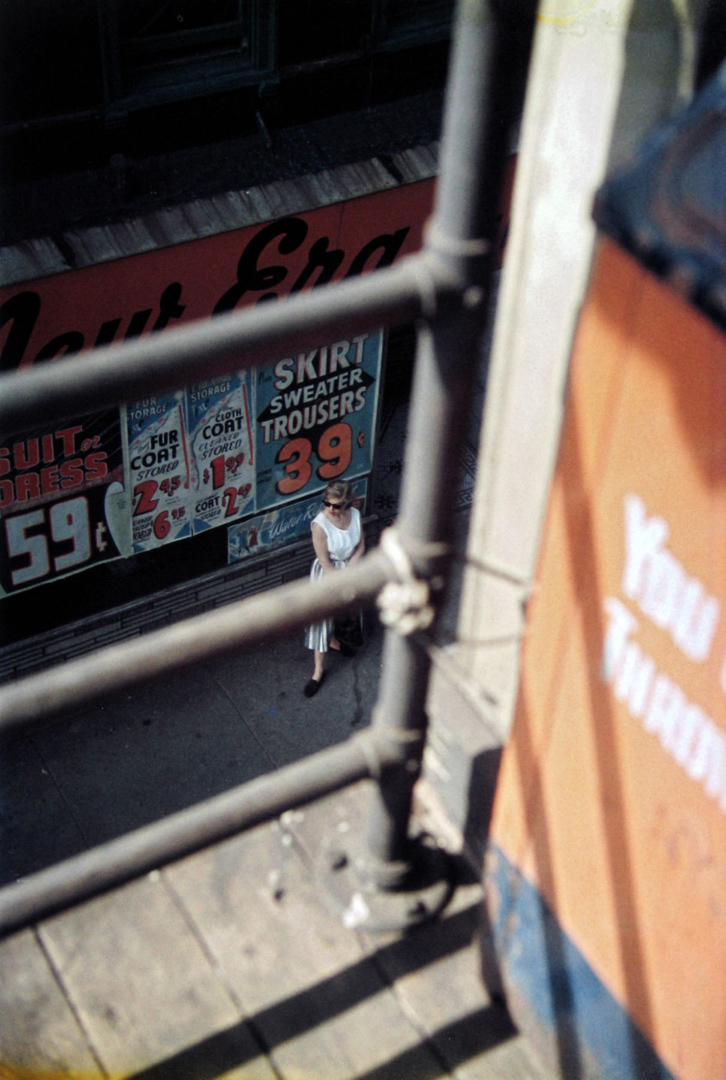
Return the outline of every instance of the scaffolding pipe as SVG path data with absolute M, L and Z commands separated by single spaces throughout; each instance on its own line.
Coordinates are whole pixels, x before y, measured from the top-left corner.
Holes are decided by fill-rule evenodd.
M 445 116 L 441 174 L 436 208 L 423 253 L 369 277 L 346 282 L 306 296 L 116 347 L 111 364 L 103 350 L 83 358 L 0 379 L 0 427 L 8 432 L 264 362 L 283 350 L 309 347 L 331 336 L 423 317 L 431 323 L 420 331 L 395 559 L 379 549 L 356 566 L 314 585 L 298 582 L 24 681 L 2 691 L 1 731 L 76 707 L 108 692 L 244 646 L 258 644 L 372 598 L 386 583 L 423 577 L 432 584 L 444 565 L 451 538 L 460 427 L 476 367 L 489 300 L 496 207 L 506 158 L 508 129 L 501 119 L 517 96 L 516 67 L 510 60 L 511 33 L 533 32 L 535 0 L 460 0 Z M 369 858 L 383 869 L 378 881 L 392 883 L 409 856 L 409 826 L 413 787 L 422 762 L 426 731 L 425 706 L 430 660 L 411 640 L 395 629 L 387 631 L 380 695 L 371 732 L 165 820 L 3 890 L 0 894 L 0 930 L 5 932 L 104 891 L 171 859 L 177 858 L 364 777 L 378 780 L 369 821 Z
M 99 348 L 81 356 L 73 356 L 0 377 L 0 432 L 3 438 L 42 423 L 77 416 L 250 367 L 267 364 L 289 351 L 296 353 L 340 337 L 364 334 L 380 327 L 417 320 L 426 308 L 458 293 L 441 266 L 433 266 L 420 255 L 408 257 L 395 266 L 292 297 L 156 333 L 110 347 Z
M 0 689 L 0 736 L 32 723 L 51 718 L 88 704 L 106 695 L 238 650 L 269 642 L 283 635 L 373 600 L 386 582 L 396 580 L 395 570 L 381 549 L 375 549 L 355 565 L 312 584 L 307 580 L 293 582 L 129 641 L 114 645 L 87 656 L 7 685 Z
M 440 175 L 434 214 L 427 231 L 425 253 L 434 264 L 446 266 L 462 287 L 462 303 L 458 310 L 441 311 L 431 323 L 420 328 L 399 515 L 397 526 L 404 549 L 413 551 L 417 544 L 448 547 L 452 538 L 462 422 L 482 353 L 482 340 L 491 292 L 496 215 L 508 149 L 509 127 L 507 122 L 520 91 L 517 65 L 512 62 L 513 48 L 531 42 L 537 5 L 531 0 L 461 0 L 458 10 L 445 106 Z M 418 770 L 396 765 L 384 772 L 372 798 L 367 839 L 372 872 L 391 887 L 406 873 L 411 850 L 409 828 L 413 791 L 425 749 L 426 723 L 425 705 L 430 667 L 429 656 L 419 650 L 411 639 L 392 629 L 387 632 L 375 724 L 377 731 L 410 738 L 419 751 Z
M 41 871 L 24 880 L 0 889 L 0 938 L 132 880 L 149 871 L 277 817 L 290 808 L 302 806 L 375 774 L 401 753 L 400 748 L 391 743 L 377 743 L 369 730 L 350 737 L 345 743 L 331 747 L 203 802 Z

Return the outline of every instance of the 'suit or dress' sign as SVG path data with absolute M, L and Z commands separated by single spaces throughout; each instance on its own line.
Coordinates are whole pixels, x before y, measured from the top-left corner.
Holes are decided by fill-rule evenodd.
M 5 593 L 39 584 L 118 556 L 124 546 L 116 524 L 115 507 L 107 513 L 107 507 L 123 489 L 122 441 L 118 409 L 111 409 L 18 436 L 0 446 L 0 584 Z

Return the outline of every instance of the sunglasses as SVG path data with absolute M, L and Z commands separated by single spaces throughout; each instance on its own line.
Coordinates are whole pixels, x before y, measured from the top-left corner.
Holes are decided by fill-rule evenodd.
M 350 503 L 342 502 L 344 503 L 334 503 L 327 500 L 323 499 L 323 505 L 329 508 L 336 510 L 346 509 Z

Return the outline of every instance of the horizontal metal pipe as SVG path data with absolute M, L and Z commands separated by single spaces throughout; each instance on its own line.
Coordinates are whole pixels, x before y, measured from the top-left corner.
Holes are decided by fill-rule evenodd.
M 0 890 L 0 936 L 4 936 L 127 882 L 147 872 L 276 817 L 288 809 L 301 806 L 372 775 L 386 760 L 387 753 L 396 754 L 395 748 L 375 747 L 370 731 L 350 737 L 344 744 L 331 747 L 255 780 L 67 860 Z
M 323 344 L 337 337 L 375 331 L 381 327 L 418 319 L 431 298 L 423 295 L 422 280 L 432 280 L 430 268 L 424 271 L 420 256 L 413 256 L 392 267 L 281 300 L 202 320 L 78 356 L 73 356 L 0 377 L 0 432 L 3 437 L 43 423 L 92 412 L 166 390 L 182 387 L 236 370 L 272 362 L 281 356 Z M 447 288 L 448 279 L 442 280 L 441 289 Z
M 290 583 L 127 642 L 115 645 L 0 688 L 0 735 L 41 719 L 47 719 L 98 699 L 108 694 L 231 652 L 267 642 L 342 611 L 372 600 L 386 583 L 397 579 L 392 565 L 380 549 L 375 549 L 354 566 L 326 576 L 312 585 L 307 579 Z

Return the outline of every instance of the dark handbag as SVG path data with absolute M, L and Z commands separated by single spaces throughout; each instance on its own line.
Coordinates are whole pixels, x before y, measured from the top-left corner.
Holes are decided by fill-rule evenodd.
M 335 635 L 339 641 L 352 647 L 357 648 L 363 644 L 362 623 L 362 615 L 360 611 L 352 615 L 348 616 L 335 617 Z

